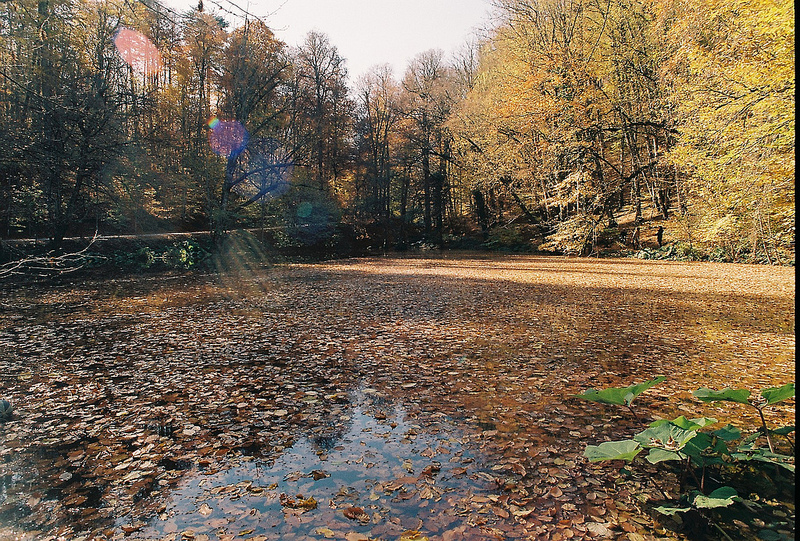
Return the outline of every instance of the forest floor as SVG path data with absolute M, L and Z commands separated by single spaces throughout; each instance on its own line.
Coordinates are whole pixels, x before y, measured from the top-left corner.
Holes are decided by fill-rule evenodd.
M 643 475 L 651 470 L 674 496 L 677 476 L 667 468 L 588 462 L 582 455 L 586 445 L 629 436 L 643 427 L 628 411 L 573 398 L 589 387 L 624 386 L 665 374 L 667 380 L 638 397 L 638 414 L 645 419 L 707 416 L 749 427 L 755 419 L 736 404 L 709 407 L 691 397 L 696 388 L 746 387 L 754 391 L 795 381 L 794 269 L 744 265 L 447 253 L 367 258 L 265 267 L 245 261 L 232 262 L 225 274 L 163 274 L 0 289 L 0 396 L 17 407 L 11 419 L 0 424 L 0 539 L 163 539 L 340 540 L 667 539 L 709 538 L 701 523 L 664 521 L 652 510 L 662 497 Z M 775 494 L 782 501 L 759 517 L 740 515 L 733 538 L 794 538 L 794 499 Z M 768 411 L 770 425 L 794 424 L 794 400 Z

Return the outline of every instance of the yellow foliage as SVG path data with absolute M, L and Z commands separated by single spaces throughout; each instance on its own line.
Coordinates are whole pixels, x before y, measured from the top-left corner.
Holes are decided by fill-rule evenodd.
M 793 243 L 794 191 L 794 5 L 787 0 L 678 0 L 660 3 L 661 24 L 670 40 L 669 61 L 664 66 L 664 78 L 672 84 L 681 137 L 671 154 L 672 161 L 691 173 L 690 192 L 699 220 L 700 236 L 710 244 L 728 248 L 732 258 L 750 242 L 753 250 L 787 248 Z

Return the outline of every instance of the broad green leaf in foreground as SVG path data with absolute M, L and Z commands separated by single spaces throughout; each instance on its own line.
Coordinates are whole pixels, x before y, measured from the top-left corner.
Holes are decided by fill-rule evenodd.
M 749 404 L 748 399 L 750 395 L 750 391 L 745 389 L 733 389 L 727 388 L 720 391 L 717 391 L 705 388 L 701 388 L 692 393 L 695 397 L 704 402 L 723 401 L 731 401 L 745 404 Z
M 592 445 L 588 445 L 584 452 L 584 456 L 592 462 L 607 460 L 622 460 L 629 461 L 633 460 L 642 449 L 636 441 L 630 440 L 624 440 L 622 441 L 604 442 L 597 446 Z
M 781 467 L 793 473 L 795 472 L 794 456 L 773 453 L 761 448 L 749 448 L 740 446 L 736 452 L 731 453 L 731 457 L 738 461 L 753 461 L 771 464 Z
M 724 463 L 721 456 L 728 453 L 727 447 L 724 441 L 712 438 L 712 436 L 704 432 L 700 432 L 688 441 L 682 450 L 683 454 L 690 456 L 694 463 L 699 466 L 705 467 L 711 465 Z
M 732 487 L 724 486 L 715 490 L 707 496 L 704 495 L 698 491 L 693 491 L 694 497 L 692 501 L 692 506 L 696 508 L 706 509 L 727 507 L 734 503 L 738 496 L 736 492 Z M 662 514 L 670 516 L 688 511 L 692 508 L 686 507 L 675 507 L 661 506 L 654 510 Z
M 698 492 L 692 503 L 694 507 L 708 509 L 712 508 L 727 507 L 734 503 L 734 499 L 738 496 L 736 490 L 731 487 L 723 486 L 711 492 L 708 497 Z
M 670 451 L 659 448 L 651 448 L 646 458 L 651 464 L 655 464 L 666 461 L 680 461 L 686 457 L 675 451 Z
M 767 400 L 767 404 L 773 404 L 795 396 L 795 383 L 790 383 L 781 387 L 765 389 L 761 392 L 761 396 Z
M 693 430 L 686 430 L 673 424 L 669 423 L 649 428 L 635 435 L 634 440 L 644 447 L 650 448 L 655 447 L 661 448 L 670 451 L 680 451 L 686 444 L 690 440 L 698 434 Z
M 664 424 L 671 423 L 685 430 L 697 430 L 716 423 L 718 419 L 703 417 L 689 420 L 684 416 L 680 416 L 672 420 L 660 419 L 655 421 L 650 424 L 650 427 L 656 427 Z
M 734 426 L 729 424 L 724 427 L 713 432 L 712 434 L 718 438 L 722 440 L 727 442 L 736 440 L 742 437 L 741 430 Z
M 652 380 L 622 388 L 611 387 L 599 390 L 589 389 L 583 393 L 575 396 L 577 397 L 596 402 L 624 406 L 630 406 L 635 397 L 651 387 L 665 380 L 665 376 L 660 376 Z

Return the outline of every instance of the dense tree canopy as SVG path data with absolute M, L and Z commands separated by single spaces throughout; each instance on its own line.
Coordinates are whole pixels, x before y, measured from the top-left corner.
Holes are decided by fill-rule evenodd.
M 11 0 L 0 3 L 0 109 L 6 121 L 0 130 L 0 228 L 2 237 L 47 237 L 56 247 L 65 236 L 90 232 L 125 233 L 206 229 L 220 236 L 236 227 L 257 227 L 275 232 L 274 243 L 318 245 L 345 229 L 367 246 L 403 247 L 415 242 L 459 246 L 524 246 L 567 253 L 596 253 L 613 241 L 632 250 L 641 246 L 639 234 L 649 219 L 670 230 L 669 239 L 726 259 L 785 263 L 794 259 L 794 7 L 786 0 L 751 1 L 617 0 L 496 0 L 495 28 L 451 57 L 440 51 L 421 52 L 400 75 L 381 65 L 356 81 L 349 81 L 345 60 L 326 35 L 314 31 L 296 48 L 280 42 L 264 22 L 249 17 L 230 26 L 220 15 L 199 8 L 179 15 L 153 0 L 119 6 L 99 0 Z

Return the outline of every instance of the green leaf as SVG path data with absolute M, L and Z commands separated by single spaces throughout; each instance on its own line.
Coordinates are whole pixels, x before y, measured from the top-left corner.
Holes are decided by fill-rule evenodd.
M 786 426 L 770 431 L 772 432 L 779 435 L 787 435 L 795 431 L 795 426 Z
M 708 496 L 698 493 L 692 502 L 693 506 L 697 508 L 707 509 L 724 507 L 728 507 L 734 503 L 734 499 L 738 497 L 736 490 L 731 487 L 723 486 L 713 491 Z
M 777 454 L 761 448 L 744 448 L 740 447 L 737 452 L 731 453 L 731 457 L 736 460 L 744 462 L 753 461 L 767 463 L 781 467 L 793 473 L 795 472 L 794 457 L 786 455 Z
M 680 451 L 686 444 L 690 440 L 697 435 L 697 431 L 687 430 L 671 423 L 652 427 L 647 429 L 634 436 L 634 440 L 644 447 L 649 448 L 657 447 L 671 451 Z
M 598 391 L 594 389 L 589 389 L 579 395 L 575 395 L 576 397 L 595 402 L 608 404 L 621 405 L 625 405 L 625 394 L 622 389 L 614 388 L 609 388 Z
M 642 450 L 638 443 L 632 440 L 622 440 L 602 443 L 598 446 L 588 445 L 584 452 L 584 456 L 592 462 L 607 460 L 621 460 L 630 461 L 634 459 L 638 453 Z
M 691 510 L 691 508 L 684 508 L 672 507 L 661 506 L 653 509 L 660 513 L 665 515 L 672 516 L 677 513 L 681 513 L 686 512 Z
M 790 383 L 781 387 L 765 389 L 761 392 L 761 396 L 767 400 L 767 404 L 773 404 L 795 396 L 795 383 Z
M 729 455 L 728 449 L 724 442 L 720 440 L 714 440 L 708 433 L 697 433 L 696 436 L 688 441 L 682 450 L 683 453 L 691 457 L 692 461 L 698 466 L 703 467 L 723 463 L 722 455 Z
M 705 388 L 700 388 L 693 393 L 694 396 L 704 402 L 723 401 L 731 401 L 740 403 L 749 404 L 748 399 L 750 395 L 750 391 L 745 389 L 733 389 L 727 388 L 720 391 L 716 391 Z
M 724 427 L 713 432 L 712 434 L 718 438 L 726 442 L 733 441 L 738 439 L 742 437 L 741 430 L 734 426 L 729 424 Z
M 666 380 L 666 376 L 659 376 L 651 380 L 647 381 L 640 384 L 633 385 L 627 388 L 634 397 L 639 395 L 653 386 Z
M 651 448 L 646 458 L 651 464 L 655 464 L 666 461 L 678 461 L 683 460 L 684 456 L 677 452 L 658 448 Z
M 752 450 L 754 442 L 761 436 L 761 432 L 756 432 L 746 437 L 746 438 L 741 441 L 737 449 L 740 450 Z
M 684 417 L 686 416 L 680 416 L 670 421 L 663 419 L 655 421 L 650 424 L 650 427 L 656 427 L 667 423 L 671 423 L 685 430 L 697 430 L 716 423 L 718 419 L 703 417 L 689 420 Z
M 590 389 L 581 394 L 574 396 L 587 400 L 601 403 L 625 406 L 630 406 L 635 397 L 642 393 L 654 385 L 665 380 L 665 376 L 660 376 L 652 380 L 622 388 L 611 387 L 600 390 Z

